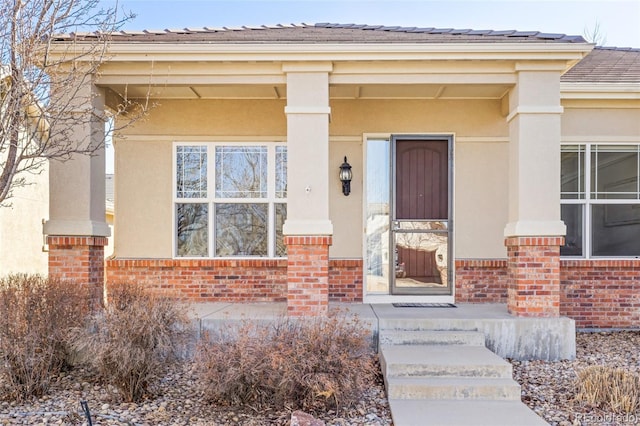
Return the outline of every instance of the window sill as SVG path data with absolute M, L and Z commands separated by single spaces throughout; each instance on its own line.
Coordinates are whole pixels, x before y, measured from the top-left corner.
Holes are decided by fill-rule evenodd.
M 561 267 L 633 267 L 635 268 L 640 267 L 640 258 L 636 257 L 632 257 L 622 258 L 618 257 L 616 258 L 561 258 L 560 263 Z

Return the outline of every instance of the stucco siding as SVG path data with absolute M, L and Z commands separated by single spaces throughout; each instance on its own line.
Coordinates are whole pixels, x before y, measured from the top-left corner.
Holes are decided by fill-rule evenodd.
M 496 100 L 335 100 L 331 101 L 332 113 L 330 127 L 330 135 L 358 135 L 364 133 L 455 133 L 459 136 L 508 136 L 508 127 L 504 117 L 501 113 L 501 102 Z
M 507 257 L 503 234 L 507 219 L 508 193 L 508 142 L 457 142 L 455 149 L 455 216 L 454 221 L 455 259 L 486 259 Z
M 130 135 L 197 136 L 226 136 L 287 135 L 286 117 L 283 111 L 287 101 L 280 100 L 172 100 L 164 99 L 151 109 L 148 117 L 126 129 L 126 134 Z
M 43 240 L 42 229 L 42 220 L 48 217 L 49 211 L 48 168 L 45 164 L 38 175 L 24 175 L 30 184 L 22 187 L 15 188 L 13 197 L 6 201 L 7 206 L 0 207 L 0 276 L 12 273 L 32 273 L 47 274 L 48 257 L 46 253 L 42 251 Z
M 116 197 L 115 204 L 115 241 L 114 254 L 118 257 L 166 258 L 172 256 L 172 144 L 171 140 L 140 141 L 132 137 L 115 142 Z
M 640 103 L 637 103 L 635 108 L 608 108 L 610 109 L 588 107 L 590 104 L 582 105 L 578 102 L 571 102 L 566 106 L 562 115 L 562 134 L 563 138 L 572 137 L 581 137 L 584 142 L 590 141 L 595 142 L 601 141 L 603 137 L 615 142 L 615 137 L 630 137 L 640 141 Z
M 508 144 L 504 142 L 509 132 L 498 100 L 441 101 L 393 100 L 331 100 L 331 109 L 329 157 L 329 213 L 334 232 L 330 254 L 331 258 L 361 258 L 363 237 L 363 135 L 369 133 L 441 133 L 470 138 L 468 142 L 456 142 L 455 165 L 456 195 L 456 258 L 504 258 L 503 231 L 506 222 L 507 190 L 507 158 Z M 213 100 L 201 101 L 163 100 L 144 121 L 126 129 L 126 138 L 116 141 L 117 207 L 115 253 L 116 257 L 169 258 L 173 255 L 172 242 L 172 141 L 229 141 L 283 140 L 287 132 L 284 102 L 269 100 Z M 342 195 L 338 172 L 345 155 L 354 169 L 350 196 Z
M 329 253 L 331 258 L 362 258 L 363 228 L 363 171 L 362 138 L 346 139 L 335 139 L 330 141 L 329 150 L 329 207 L 330 219 L 334 228 L 333 242 Z M 352 168 L 353 176 L 351 184 L 351 192 L 349 196 L 344 196 L 342 192 L 342 185 L 338 176 L 340 167 L 346 155 Z

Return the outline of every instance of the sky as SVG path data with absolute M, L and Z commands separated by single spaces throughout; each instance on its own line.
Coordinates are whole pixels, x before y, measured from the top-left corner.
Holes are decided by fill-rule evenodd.
M 640 0 L 601 0 L 563 1 L 541 0 L 534 1 L 506 0 L 439 0 L 349 0 L 335 1 L 313 0 L 133 0 L 117 0 L 118 7 L 133 13 L 137 16 L 125 24 L 124 30 L 161 29 L 180 29 L 184 28 L 253 26 L 298 23 L 310 24 L 323 22 L 446 28 L 536 31 L 574 35 L 584 35 L 598 27 L 601 35 L 600 43 L 609 46 L 640 48 Z M 113 173 L 113 149 L 107 149 L 107 173 Z M 104 7 L 111 7 L 116 4 L 116 0 L 99 0 Z

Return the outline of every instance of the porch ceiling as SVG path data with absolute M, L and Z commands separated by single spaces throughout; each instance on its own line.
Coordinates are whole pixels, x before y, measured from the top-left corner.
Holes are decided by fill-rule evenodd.
M 507 84 L 342 84 L 338 85 L 332 84 L 329 89 L 330 99 L 501 99 L 507 92 L 511 86 Z M 130 85 L 114 84 L 105 86 L 124 98 L 133 99 L 143 99 L 147 97 L 154 99 L 280 99 L 286 99 L 286 85 L 259 85 L 224 84 L 216 85 L 148 85 L 136 84 Z

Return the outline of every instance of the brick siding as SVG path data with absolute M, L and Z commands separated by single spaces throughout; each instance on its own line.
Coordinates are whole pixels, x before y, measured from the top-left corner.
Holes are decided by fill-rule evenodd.
M 106 261 L 107 280 L 111 282 L 134 280 L 161 291 L 200 301 L 247 302 L 287 301 L 287 259 L 111 259 Z M 640 260 L 577 260 L 559 260 L 560 298 L 559 314 L 575 319 L 578 328 L 640 328 Z M 103 237 L 48 236 L 47 241 L 49 248 L 49 268 L 51 275 L 89 283 L 94 289 L 97 297 L 101 296 L 104 247 L 108 240 Z M 456 302 L 461 303 L 506 303 L 509 283 L 508 261 L 504 259 L 457 259 L 455 263 Z M 329 301 L 362 302 L 362 298 L 363 259 L 329 259 Z
M 273 260 L 241 259 L 236 260 L 216 259 L 111 259 L 107 261 L 107 282 L 132 281 L 142 283 L 157 291 L 197 301 L 208 302 L 269 302 L 286 300 L 286 273 L 287 263 L 286 259 Z
M 363 261 L 360 259 L 329 259 L 329 300 L 337 302 L 362 302 L 363 298 Z
M 284 236 L 284 242 L 287 247 L 287 315 L 292 316 L 309 316 L 326 315 L 328 311 L 329 267 L 328 269 L 329 249 L 333 239 L 329 236 Z
M 225 259 L 107 259 L 106 264 L 108 282 L 129 281 L 141 282 L 156 290 L 196 301 L 239 302 L 263 302 L 286 301 L 287 289 L 287 259 L 239 259 L 235 260 Z M 329 259 L 329 301 L 362 302 L 362 259 Z
M 560 280 L 559 267 L 560 246 L 564 244 L 564 237 L 509 237 L 504 241 L 507 248 L 507 267 L 509 284 L 507 288 L 507 307 L 509 312 L 517 316 L 534 317 L 558 317 L 560 313 Z
M 640 260 L 577 260 L 562 259 L 560 263 L 560 315 L 575 319 L 577 328 L 594 328 L 598 329 L 621 328 L 640 328 Z M 507 295 L 507 259 L 490 259 L 488 260 L 456 260 L 456 302 L 461 303 L 505 303 Z
M 455 283 L 456 289 L 455 298 L 457 303 L 507 303 L 507 298 L 508 277 L 507 266 L 507 261 L 499 259 L 460 259 L 455 261 Z
M 131 280 L 140 281 L 163 291 L 180 294 L 192 300 L 235 302 L 257 302 L 286 301 L 287 259 L 251 260 L 204 259 L 200 260 L 163 259 L 159 260 L 130 259 L 106 260 L 108 281 Z M 560 260 L 560 314 L 575 319 L 578 328 L 640 328 L 640 260 Z M 508 282 L 507 259 L 458 259 L 456 263 L 456 303 L 506 303 Z M 362 259 L 329 259 L 329 301 L 362 302 Z
M 640 328 L 640 260 L 561 260 L 560 278 L 562 291 L 561 296 L 561 314 L 575 319 L 578 326 L 582 328 Z
M 105 267 L 104 260 L 104 248 L 108 242 L 107 237 L 51 236 L 47 236 L 47 243 L 49 247 L 48 260 L 48 269 L 51 276 L 87 284 L 93 299 L 96 304 L 102 303 Z

